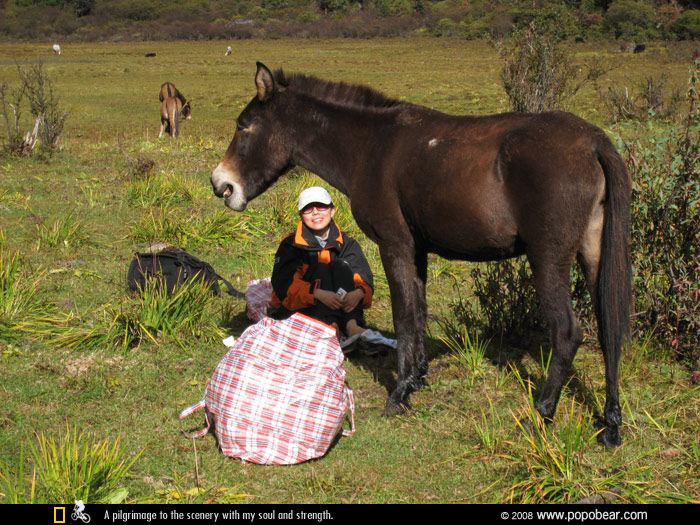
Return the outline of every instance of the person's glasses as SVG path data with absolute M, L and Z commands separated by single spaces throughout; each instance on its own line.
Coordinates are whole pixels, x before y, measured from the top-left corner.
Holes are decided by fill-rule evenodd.
M 319 212 L 325 212 L 330 209 L 331 206 L 327 204 L 323 204 L 318 203 L 314 204 L 311 204 L 302 209 L 302 214 L 307 215 L 312 213 L 314 209 L 318 211 Z

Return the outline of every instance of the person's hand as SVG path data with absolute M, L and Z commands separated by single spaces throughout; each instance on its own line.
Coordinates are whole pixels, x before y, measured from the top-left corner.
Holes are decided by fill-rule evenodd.
M 347 293 L 343 301 L 343 305 L 342 307 L 344 312 L 348 313 L 356 309 L 359 304 L 361 303 L 364 298 L 365 293 L 362 288 L 356 288 L 351 292 Z
M 329 308 L 333 310 L 340 310 L 344 305 L 343 299 L 333 292 L 317 288 L 313 293 L 316 300 L 321 302 Z

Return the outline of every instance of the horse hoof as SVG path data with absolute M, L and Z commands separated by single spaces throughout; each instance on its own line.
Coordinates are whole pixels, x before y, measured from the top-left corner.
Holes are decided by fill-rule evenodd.
M 598 436 L 598 442 L 603 445 L 609 448 L 618 447 L 621 443 L 621 439 L 617 428 L 613 428 L 607 427 L 602 430 Z
M 398 404 L 394 403 L 391 399 L 387 399 L 383 415 L 389 417 L 395 416 L 406 412 L 409 408 L 404 404 Z
M 528 436 L 534 436 L 535 432 L 535 428 L 533 424 L 530 420 L 526 419 L 521 419 L 518 424 L 518 429 L 524 434 Z

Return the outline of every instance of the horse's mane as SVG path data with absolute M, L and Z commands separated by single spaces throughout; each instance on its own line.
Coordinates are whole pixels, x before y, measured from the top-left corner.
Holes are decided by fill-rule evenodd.
M 374 109 L 391 108 L 404 104 L 400 101 L 390 98 L 375 89 L 359 84 L 351 84 L 343 82 L 336 82 L 323 80 L 316 77 L 299 74 L 286 75 L 280 68 L 274 74 L 277 83 L 296 92 L 324 102 L 346 106 L 370 108 Z

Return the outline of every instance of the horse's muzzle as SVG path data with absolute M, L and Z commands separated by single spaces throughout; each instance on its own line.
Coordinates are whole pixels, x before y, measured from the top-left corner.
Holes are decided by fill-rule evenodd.
M 216 196 L 225 200 L 226 206 L 235 211 L 244 211 L 247 205 L 247 200 L 244 195 L 241 185 L 237 182 L 227 168 L 219 164 L 212 174 L 211 183 Z

